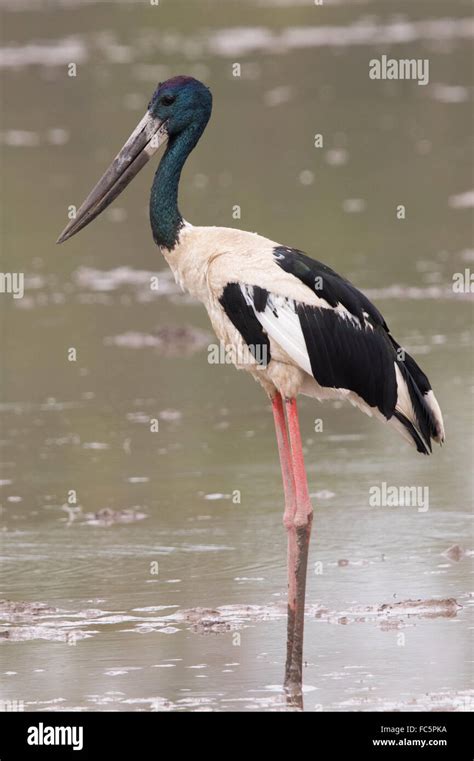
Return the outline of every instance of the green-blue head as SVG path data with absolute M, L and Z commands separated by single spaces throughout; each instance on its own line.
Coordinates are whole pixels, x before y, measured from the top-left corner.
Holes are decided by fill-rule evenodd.
M 186 76 L 176 76 L 158 85 L 150 101 L 146 113 L 109 167 L 59 237 L 58 243 L 65 241 L 95 219 L 125 188 L 165 141 L 169 141 L 166 159 L 160 167 L 168 169 L 163 174 L 163 191 L 160 197 L 155 183 L 159 180 L 158 173 L 155 179 L 153 195 L 155 199 L 164 200 L 167 227 L 179 225 L 179 217 L 176 204 L 177 183 L 182 164 L 199 139 L 210 117 L 212 108 L 212 96 L 210 90 L 196 79 Z M 166 238 L 170 238 L 173 232 L 167 232 Z M 160 211 L 155 202 L 155 212 Z

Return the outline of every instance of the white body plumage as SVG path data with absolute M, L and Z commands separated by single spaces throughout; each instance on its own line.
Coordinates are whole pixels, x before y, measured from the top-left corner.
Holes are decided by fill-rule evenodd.
M 374 330 L 383 330 L 372 318 L 376 311 L 371 315 L 365 310 L 366 300 L 353 286 L 320 264 L 321 288 L 312 288 L 301 279 L 300 266 L 308 266 L 307 259 L 301 252 L 286 248 L 255 233 L 220 227 L 195 227 L 186 222 L 180 230 L 179 238 L 173 249 L 161 249 L 179 285 L 205 305 L 218 340 L 227 347 L 232 346 L 235 366 L 251 373 L 271 397 L 277 391 L 287 398 L 295 397 L 299 392 L 319 400 L 338 399 L 349 401 L 367 414 L 390 423 L 410 442 L 426 453 L 430 449 L 428 428 L 421 426 L 417 400 L 420 395 L 424 407 L 421 414 L 431 418 L 430 435 L 440 443 L 444 440 L 444 428 L 440 408 L 431 389 L 420 388 L 421 395 L 410 393 L 410 382 L 396 360 L 386 370 L 393 375 L 396 386 L 396 398 L 393 410 L 382 410 L 367 399 L 364 390 L 336 385 L 337 368 L 331 383 L 321 383 L 315 370 L 318 360 L 318 341 L 324 341 L 324 336 L 315 336 L 316 351 L 313 356 L 302 328 L 301 308 L 311 315 L 322 315 L 323 320 L 331 312 L 338 330 L 346 332 L 348 341 L 354 336 L 367 342 Z M 252 319 L 253 328 L 258 324 L 268 344 L 270 358 L 268 363 L 258 361 L 262 358 L 249 350 L 248 337 L 240 325 Z M 325 296 L 324 278 L 341 283 L 344 292 L 350 287 L 350 295 L 360 298 L 360 313 L 356 312 L 342 300 L 330 303 Z M 359 356 L 354 352 L 352 358 L 354 376 L 361 375 L 360 363 L 371 359 L 380 365 L 380 358 L 372 356 L 374 351 L 372 347 L 367 356 Z M 235 307 L 224 295 L 232 284 Z M 370 368 L 365 367 L 362 375 L 370 380 Z M 381 344 L 380 352 L 385 362 L 385 344 Z M 257 304 L 258 297 L 263 293 L 265 303 Z M 337 364 L 338 358 L 329 356 L 329 362 Z M 321 354 L 327 355 L 328 346 L 324 346 Z M 425 377 L 410 357 L 414 367 Z

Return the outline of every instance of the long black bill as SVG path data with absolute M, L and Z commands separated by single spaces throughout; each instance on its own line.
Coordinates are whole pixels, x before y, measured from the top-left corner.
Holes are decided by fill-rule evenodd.
M 149 160 L 167 138 L 166 123 L 158 119 L 147 111 L 114 160 L 78 210 L 75 217 L 68 223 L 56 242 L 61 243 L 73 236 L 97 217 L 125 188 Z

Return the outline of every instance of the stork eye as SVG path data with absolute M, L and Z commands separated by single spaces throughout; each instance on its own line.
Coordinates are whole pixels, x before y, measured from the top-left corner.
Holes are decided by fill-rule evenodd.
M 175 102 L 176 96 L 172 95 L 168 94 L 170 95 L 164 95 L 161 99 L 161 103 L 166 106 L 168 106 Z

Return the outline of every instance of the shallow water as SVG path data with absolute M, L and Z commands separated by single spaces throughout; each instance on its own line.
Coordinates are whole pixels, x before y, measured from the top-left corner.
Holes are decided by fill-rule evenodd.
M 146 206 L 152 171 L 147 170 L 102 218 L 63 247 L 54 246 L 70 205 L 81 201 L 142 114 L 156 80 L 184 71 L 208 81 L 215 97 L 214 118 L 182 177 L 181 206 L 191 222 L 243 227 L 299 247 L 344 273 L 375 300 L 401 344 L 416 356 L 431 379 L 445 414 L 447 445 L 427 459 L 417 455 L 391 432 L 353 409 L 301 400 L 302 424 L 315 515 L 310 560 L 305 650 L 305 710 L 468 708 L 472 695 L 470 568 L 472 480 L 472 294 L 453 292 L 452 275 L 473 266 L 469 217 L 473 184 L 468 158 L 471 112 L 468 5 L 460 0 L 428 6 L 420 2 L 342 2 L 315 7 L 304 2 L 273 2 L 144 3 L 0 2 L 4 32 L 0 52 L 3 81 L 3 272 L 25 272 L 24 298 L 1 294 L 3 352 L 0 407 L 2 568 L 0 598 L 48 607 L 0 612 L 1 701 L 19 701 L 25 709 L 284 710 L 281 690 L 285 649 L 285 535 L 281 524 L 282 494 L 270 409 L 259 388 L 246 376 L 207 362 L 210 328 L 202 308 L 178 290 L 151 242 Z M 368 59 L 382 55 L 430 58 L 430 84 L 368 80 Z M 383 483 L 429 488 L 429 507 L 370 507 L 368 490 Z M 393 620 L 378 610 L 384 604 L 453 599 L 460 605 L 432 616 L 408 606 Z M 324 134 L 324 148 L 314 149 L 314 133 Z M 406 220 L 396 220 L 396 205 L 406 205 Z M 234 62 L 242 64 L 242 77 L 231 76 Z M 77 63 L 77 77 L 66 76 L 70 62 Z M 149 289 L 153 275 L 159 274 L 159 291 Z M 234 205 L 241 205 L 241 220 L 231 217 Z M 76 348 L 77 361 L 68 361 L 68 349 Z M 444 554 L 454 544 L 466 552 Z

